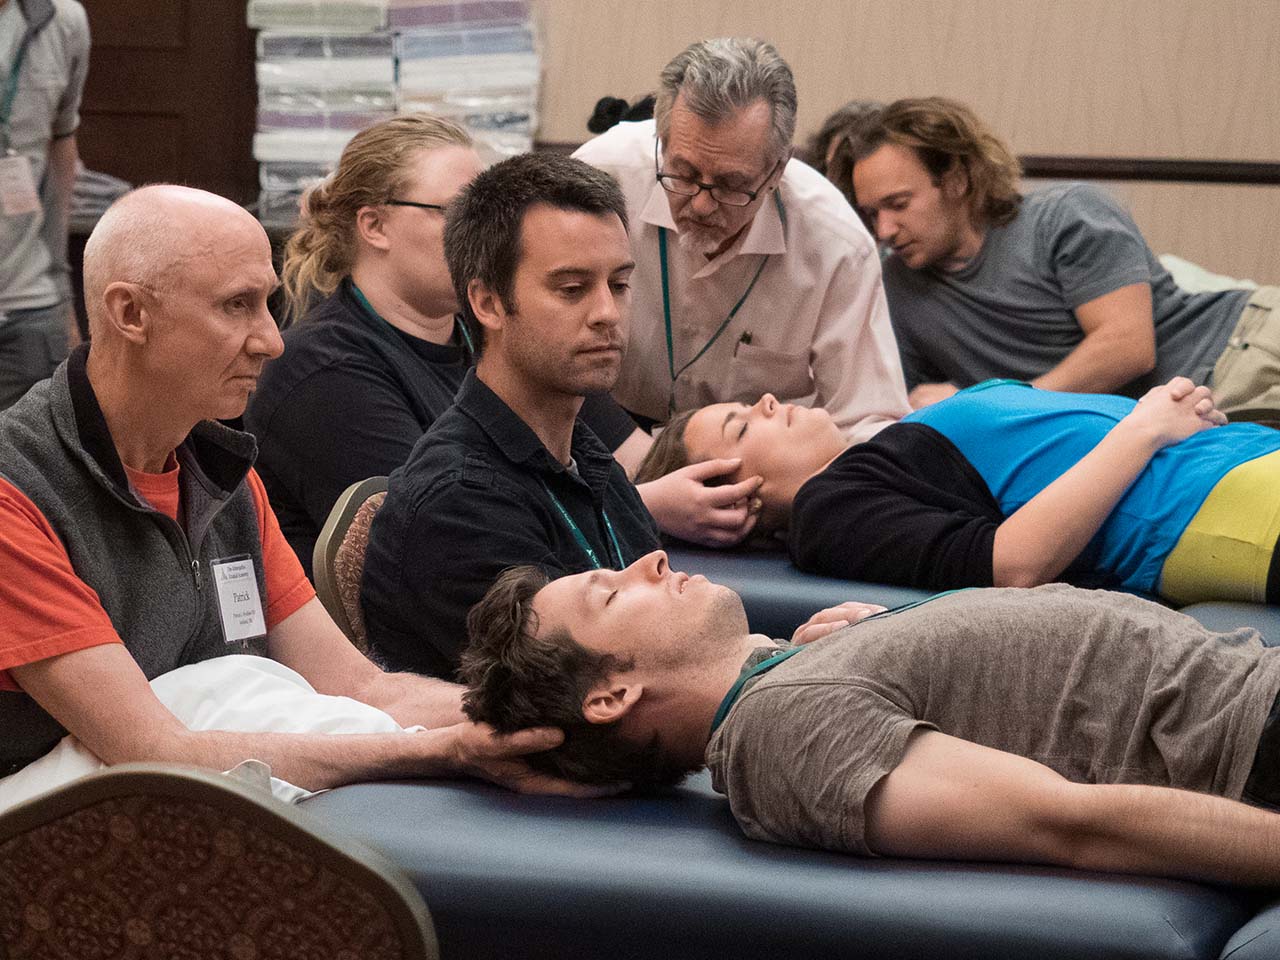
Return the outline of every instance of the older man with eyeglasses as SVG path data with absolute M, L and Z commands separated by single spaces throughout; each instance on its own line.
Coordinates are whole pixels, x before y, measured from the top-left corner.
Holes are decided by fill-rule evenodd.
M 849 441 L 865 440 L 908 410 L 898 351 L 890 325 L 874 243 L 846 201 L 827 180 L 790 156 L 797 102 L 791 70 L 772 45 L 760 40 L 721 38 L 694 43 L 668 64 L 661 74 L 653 122 L 622 123 L 578 149 L 576 156 L 614 175 L 624 190 L 633 227 L 630 238 L 634 260 L 631 342 L 613 395 L 632 412 L 659 423 L 677 412 L 717 402 L 754 399 L 764 392 L 827 409 Z

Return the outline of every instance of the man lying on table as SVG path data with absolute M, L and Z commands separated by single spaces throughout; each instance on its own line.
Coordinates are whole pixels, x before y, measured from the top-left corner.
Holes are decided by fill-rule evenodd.
M 706 764 L 744 832 L 753 838 L 859 854 L 1029 862 L 1247 884 L 1280 884 L 1280 818 L 1265 808 L 1280 805 L 1276 699 L 1280 686 L 1280 652 L 1264 648 L 1256 631 L 1213 634 L 1189 617 L 1129 595 L 1056 586 L 955 591 L 896 611 L 872 613 L 857 605 L 826 611 L 796 634 L 816 642 L 795 646 L 750 633 L 739 597 L 726 587 L 670 570 L 665 553 L 654 552 L 621 571 L 601 570 L 548 581 L 535 567 L 508 570 L 471 614 L 472 647 L 463 662 L 467 713 L 502 730 L 549 723 L 565 728 L 564 745 L 529 759 L 533 766 L 584 782 L 671 783 Z

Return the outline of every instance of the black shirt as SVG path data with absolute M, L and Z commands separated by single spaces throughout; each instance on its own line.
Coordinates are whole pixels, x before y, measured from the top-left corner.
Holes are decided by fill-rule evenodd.
M 283 333 L 285 352 L 266 367 L 244 416 L 244 427 L 257 437 L 260 447 L 257 467 L 284 535 L 310 576 L 316 538 L 339 495 L 350 485 L 368 477 L 386 475 L 406 461 L 416 441 L 451 404 L 470 364 L 470 354 L 460 346 L 435 344 L 403 332 L 363 307 L 346 279 L 334 294 L 317 303 L 300 323 Z M 582 416 L 612 449 L 616 449 L 636 426 L 608 396 L 599 396 L 585 402 Z
M 608 451 L 581 419 L 575 424 L 570 448 L 579 474 L 575 475 L 556 460 L 527 425 L 471 371 L 467 374 L 453 407 L 443 414 L 415 446 L 407 464 L 391 473 L 387 498 L 372 526 L 362 587 L 362 605 L 372 650 L 387 667 L 452 678 L 466 641 L 466 615 L 502 571 L 517 564 L 537 564 L 552 577 L 591 569 L 594 565 L 551 499 L 553 495 L 568 513 L 602 565 L 617 568 L 659 547 L 658 530 L 635 489 Z
M 793 562 L 802 570 L 850 579 L 934 589 L 991 585 L 995 530 L 1005 518 L 981 476 L 953 444 L 934 429 L 919 423 L 892 424 L 867 441 L 850 447 L 797 491 L 787 541 Z

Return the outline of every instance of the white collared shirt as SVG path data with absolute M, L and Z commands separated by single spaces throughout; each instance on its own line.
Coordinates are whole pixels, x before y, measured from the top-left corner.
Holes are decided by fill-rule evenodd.
M 654 176 L 654 122 L 620 124 L 579 148 L 575 155 L 616 177 L 627 199 L 632 251 L 637 265 L 632 280 L 632 314 L 629 345 L 614 395 L 624 408 L 665 421 L 672 389 L 664 320 L 658 230 L 666 227 L 675 369 L 679 371 L 708 341 L 746 291 L 766 255 L 768 259 L 754 289 L 732 321 L 705 354 L 677 378 L 673 395 L 677 412 L 727 400 L 753 403 L 767 390 L 783 400 L 825 407 L 849 441 L 862 441 L 909 411 L 898 350 L 890 324 L 875 244 L 845 199 L 818 173 L 795 159 L 787 164 L 780 186 L 785 225 L 772 198 L 762 204 L 750 225 L 730 248 L 711 260 L 680 246 L 666 194 Z

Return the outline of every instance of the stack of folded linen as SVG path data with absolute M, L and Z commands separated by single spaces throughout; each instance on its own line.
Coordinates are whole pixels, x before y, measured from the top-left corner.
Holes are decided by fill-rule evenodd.
M 454 119 L 470 129 L 483 156 L 491 160 L 532 149 L 541 68 L 536 32 L 527 0 L 248 0 L 248 24 L 261 30 L 257 43 L 258 121 L 253 150 L 260 167 L 259 217 L 284 227 L 296 221 L 302 191 L 333 169 L 345 145 L 357 131 L 392 114 L 424 111 Z
M 347 142 L 362 128 L 394 114 L 396 105 L 393 35 L 385 31 L 358 34 L 262 32 L 257 41 L 258 118 L 253 150 L 260 167 L 259 215 L 265 220 L 289 225 L 296 218 L 301 191 L 332 169 Z
M 400 107 L 401 111 L 425 111 L 457 120 L 470 130 L 482 152 L 498 159 L 531 149 L 537 120 L 537 100 L 541 69 L 537 37 L 526 3 L 483 0 L 472 2 L 433 3 L 391 0 L 390 19 L 396 25 Z
M 384 29 L 387 25 L 388 0 L 249 0 L 247 7 L 247 20 L 250 27 L 256 29 L 298 33 L 322 31 L 339 32 L 365 32 Z

